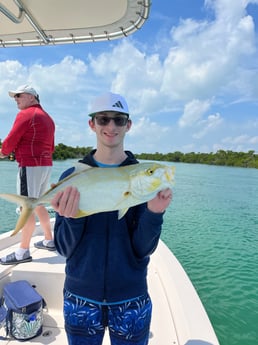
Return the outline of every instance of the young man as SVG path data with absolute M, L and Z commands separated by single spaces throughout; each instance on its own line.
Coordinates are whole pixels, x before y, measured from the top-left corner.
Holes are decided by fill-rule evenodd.
M 53 120 L 43 109 L 40 104 L 39 97 L 35 89 L 28 85 L 24 85 L 13 91 L 9 91 L 9 95 L 16 101 L 19 112 L 16 117 L 12 128 L 3 143 L 0 152 L 0 158 L 4 158 L 14 151 L 19 168 L 17 179 L 17 194 L 38 198 L 48 189 L 52 166 L 52 154 L 54 150 L 54 141 L 55 125 Z M 33 214 L 22 229 L 22 237 L 20 247 L 14 252 L 0 259 L 0 263 L 4 265 L 10 265 L 32 261 L 29 248 L 32 235 L 35 228 L 35 215 Z M 36 248 L 51 250 L 55 250 L 54 242 L 52 236 L 50 221 L 48 213 L 44 206 L 39 206 L 35 209 L 35 213 L 38 217 L 44 232 L 45 239 L 34 244 Z
M 66 277 L 64 287 L 64 311 L 65 327 L 69 344 L 100 345 L 103 339 L 105 328 L 108 327 L 112 345 L 122 345 L 131 344 L 144 345 L 148 344 L 149 330 L 151 318 L 152 306 L 148 291 L 146 278 L 149 259 L 150 254 L 156 249 L 160 236 L 164 210 L 169 206 L 172 196 L 172 192 L 169 188 L 161 192 L 152 200 L 146 203 L 130 208 L 123 218 L 118 220 L 117 211 L 100 213 L 86 217 L 77 219 L 73 218 L 77 213 L 80 196 L 79 191 L 73 187 L 67 187 L 64 191 L 56 194 L 51 203 L 53 207 L 57 212 L 54 234 L 57 251 L 66 258 Z M 124 137 L 131 127 L 131 121 L 127 104 L 124 98 L 117 94 L 107 93 L 97 98 L 93 103 L 90 115 L 89 126 L 96 133 L 97 143 L 97 148 L 84 158 L 81 162 L 94 167 L 116 167 L 139 163 L 130 151 L 124 151 Z M 73 167 L 62 174 L 61 179 L 73 172 Z

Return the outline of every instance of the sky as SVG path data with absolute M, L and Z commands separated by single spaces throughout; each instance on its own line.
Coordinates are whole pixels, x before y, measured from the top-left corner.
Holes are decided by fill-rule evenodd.
M 153 0 L 149 18 L 140 30 L 128 37 L 108 42 L 84 43 L 42 47 L 0 48 L 0 137 L 2 142 L 7 135 L 18 111 L 15 101 L 8 96 L 8 92 L 24 84 L 31 84 L 40 95 L 41 105 L 54 118 L 56 125 L 56 133 L 55 142 L 71 146 L 95 147 L 96 141 L 95 135 L 88 127 L 88 113 L 89 105 L 93 98 L 107 91 L 111 91 L 123 95 L 127 100 L 133 124 L 125 139 L 125 149 L 138 153 L 199 152 L 216 152 L 220 150 L 243 152 L 253 150 L 258 153 L 258 0 Z

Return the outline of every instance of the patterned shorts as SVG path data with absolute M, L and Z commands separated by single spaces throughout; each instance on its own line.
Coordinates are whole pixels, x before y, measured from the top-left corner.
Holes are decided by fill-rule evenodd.
M 111 343 L 113 345 L 147 345 L 148 343 L 152 309 L 152 304 L 149 296 L 144 296 L 119 304 L 112 304 L 102 305 L 90 302 L 79 298 L 66 291 L 64 293 L 64 311 L 65 327 L 69 345 L 101 345 L 104 336 L 105 328 L 108 326 Z

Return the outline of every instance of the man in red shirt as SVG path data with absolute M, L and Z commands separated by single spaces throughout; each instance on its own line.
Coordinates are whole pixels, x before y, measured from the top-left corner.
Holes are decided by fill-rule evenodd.
M 17 194 L 38 198 L 49 188 L 49 184 L 52 167 L 52 155 L 54 151 L 54 141 L 55 125 L 53 120 L 43 109 L 40 104 L 39 97 L 35 89 L 28 85 L 24 85 L 19 87 L 16 91 L 9 91 L 9 95 L 15 99 L 19 112 L 16 117 L 12 128 L 3 142 L 0 151 L 0 158 L 4 158 L 14 151 L 19 169 L 17 177 Z M 31 261 L 30 250 L 30 241 L 35 228 L 36 216 L 37 216 L 44 231 L 45 239 L 34 244 L 36 248 L 51 250 L 55 249 L 48 212 L 44 206 L 40 205 L 35 209 L 35 213 L 29 219 L 22 230 L 22 237 L 20 247 L 14 252 L 0 259 L 0 264 L 9 265 Z

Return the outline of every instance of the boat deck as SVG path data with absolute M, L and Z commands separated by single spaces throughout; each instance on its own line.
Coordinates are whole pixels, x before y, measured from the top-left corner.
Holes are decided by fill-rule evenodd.
M 152 256 L 148 274 L 149 290 L 153 303 L 153 314 L 151 328 L 149 345 L 218 345 L 217 339 L 204 309 L 190 281 L 179 263 L 161 240 L 158 249 Z M 4 284 L 9 281 L 14 281 L 22 279 L 28 280 L 44 298 L 47 304 L 47 308 L 44 313 L 43 333 L 38 337 L 26 342 L 36 344 L 67 344 L 63 321 L 62 306 L 62 295 L 64 276 L 64 258 L 60 256 L 57 252 L 46 251 L 37 249 L 33 246 L 33 242 L 43 239 L 39 228 L 31 242 L 31 254 L 33 258 L 33 262 L 10 266 L 0 265 L 0 293 Z M 19 243 L 19 233 L 15 238 L 5 234 L 0 236 L 0 256 L 6 255 L 15 250 Z M 0 340 L 3 345 L 19 343 L 18 341 L 12 340 Z M 108 332 L 106 332 L 103 344 L 106 345 L 110 344 Z M 3 328 L 0 332 L 1 337 L 5 335 Z

